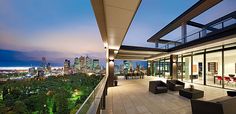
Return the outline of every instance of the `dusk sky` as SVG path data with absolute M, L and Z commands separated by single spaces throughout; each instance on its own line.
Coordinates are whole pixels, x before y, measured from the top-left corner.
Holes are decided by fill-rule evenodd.
M 38 63 L 42 57 L 46 57 L 49 62 L 53 63 L 53 65 L 62 65 L 64 59 L 71 58 L 82 55 L 88 55 L 94 58 L 105 58 L 105 51 L 93 11 L 89 0 L 0 0 L 0 66 L 25 66 Z M 143 0 L 132 23 L 123 43 L 126 45 L 130 45 L 154 47 L 154 44 L 145 42 L 149 38 L 195 3 L 198 1 L 196 0 Z M 224 0 L 223 2 L 193 20 L 205 24 L 236 9 L 236 0 Z M 165 37 L 178 38 L 181 33 L 177 30 Z

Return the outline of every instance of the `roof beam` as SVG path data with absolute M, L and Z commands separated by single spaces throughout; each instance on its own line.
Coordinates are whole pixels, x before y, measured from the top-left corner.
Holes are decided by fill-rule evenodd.
M 186 23 L 191 26 L 198 27 L 198 28 L 204 28 L 208 30 L 215 31 L 219 29 L 213 28 L 213 27 L 207 27 L 206 25 L 200 24 L 201 23 L 193 22 L 193 21 L 189 21 Z M 205 27 L 206 27 L 206 28 Z
M 153 43 L 157 42 L 157 40 L 161 38 L 167 34 L 174 30 L 183 24 L 199 15 L 210 8 L 222 1 L 223 0 L 200 0 L 191 7 L 175 19 L 162 29 L 151 37 L 151 38 L 148 39 L 147 42 L 153 42 Z
M 116 55 L 115 59 L 129 59 L 144 60 L 146 58 L 148 58 L 154 55 L 161 53 L 165 53 L 166 51 L 165 49 L 161 49 L 153 48 L 144 47 L 132 46 L 123 45 L 119 48 L 121 49 L 119 50 L 117 55 Z
M 226 15 L 211 22 L 207 24 L 206 25 L 206 26 L 210 26 L 217 23 L 225 20 L 231 18 L 236 18 L 236 11 L 235 11 L 233 12 L 232 12 Z
M 124 50 L 135 51 L 147 51 L 160 52 L 164 52 L 167 50 L 163 49 L 159 49 L 155 48 L 144 47 L 134 46 L 122 45 L 120 48 L 120 50 Z
M 160 39 L 156 42 L 164 44 L 170 43 L 173 44 L 181 44 L 181 42 L 169 40 L 161 39 Z

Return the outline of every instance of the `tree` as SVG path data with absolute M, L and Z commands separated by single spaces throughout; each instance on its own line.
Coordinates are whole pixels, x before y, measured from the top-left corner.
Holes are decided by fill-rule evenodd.
M 57 112 L 57 108 L 56 103 L 55 101 L 53 104 L 52 112 L 55 113 Z
M 82 104 L 87 98 L 87 96 L 85 95 L 81 95 L 83 96 L 79 96 L 81 97 L 76 100 L 76 106 L 78 104 Z
M 27 106 L 23 103 L 25 102 L 20 101 L 16 101 L 14 104 L 13 111 L 18 114 L 28 114 Z
M 61 93 L 57 93 L 54 97 L 55 101 L 56 101 L 56 105 L 58 110 L 57 111 L 58 114 L 68 114 L 69 113 L 68 104 L 68 100 L 67 99 L 62 92 Z
M 3 96 L 3 100 L 5 100 L 5 98 L 8 93 L 8 89 L 5 85 L 2 90 L 3 91 L 2 96 Z
M 3 103 L 1 101 L 0 103 L 0 114 L 5 114 L 7 110 L 5 109 L 7 109 Z
M 9 94 L 5 95 L 5 97 L 4 104 L 8 107 L 13 106 L 13 105 L 15 101 L 15 100 L 11 94 Z

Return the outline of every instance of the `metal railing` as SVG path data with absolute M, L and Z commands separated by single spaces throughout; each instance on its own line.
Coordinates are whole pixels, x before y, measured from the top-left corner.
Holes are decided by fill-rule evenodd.
M 208 33 L 213 33 L 217 31 L 221 30 L 232 25 L 235 25 L 236 23 L 236 19 L 231 17 L 229 18 L 228 18 L 212 25 L 210 25 L 206 27 L 201 30 L 189 35 L 184 38 L 179 39 L 174 42 L 176 43 L 170 42 L 166 44 L 162 47 L 160 48 L 163 49 L 169 49 L 177 46 L 180 45 L 187 43 L 191 41 L 203 38 L 208 35 L 210 34 Z M 209 30 L 209 28 L 217 29 L 215 31 Z
M 100 113 L 100 109 L 104 109 L 105 103 L 105 98 L 107 86 L 107 77 L 109 76 L 104 76 L 103 78 L 95 88 L 84 102 L 77 111 L 76 114 L 93 114 Z

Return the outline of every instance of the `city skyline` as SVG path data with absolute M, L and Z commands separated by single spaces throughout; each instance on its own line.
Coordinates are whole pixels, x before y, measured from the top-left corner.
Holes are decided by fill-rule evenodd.
M 0 1 L 0 66 L 23 66 L 33 64 L 37 64 L 42 56 L 48 57 L 52 64 L 63 65 L 63 61 L 66 59 L 73 59 L 75 56 L 88 55 L 101 59 L 102 63 L 105 64 L 105 51 L 93 12 L 91 5 L 89 0 L 61 1 L 59 2 L 42 0 L 30 1 L 20 1 L 11 0 L 7 1 Z M 122 44 L 131 45 L 154 47 L 154 43 L 147 43 L 146 40 L 157 31 L 166 25 L 181 13 L 198 1 L 196 0 L 182 2 L 167 0 L 168 1 L 156 0 L 144 0 L 141 5 L 126 36 Z M 199 22 L 208 22 L 201 17 L 207 17 L 208 21 L 225 14 L 232 10 L 236 1 L 230 0 L 225 0 L 213 8 L 194 19 Z M 180 35 L 178 30 L 167 36 L 174 39 Z M 208 16 L 213 12 L 220 12 L 213 15 Z M 227 10 L 222 10 L 222 9 L 227 6 Z M 172 7 L 167 9 L 166 6 Z M 157 14 L 151 16 L 149 14 Z

